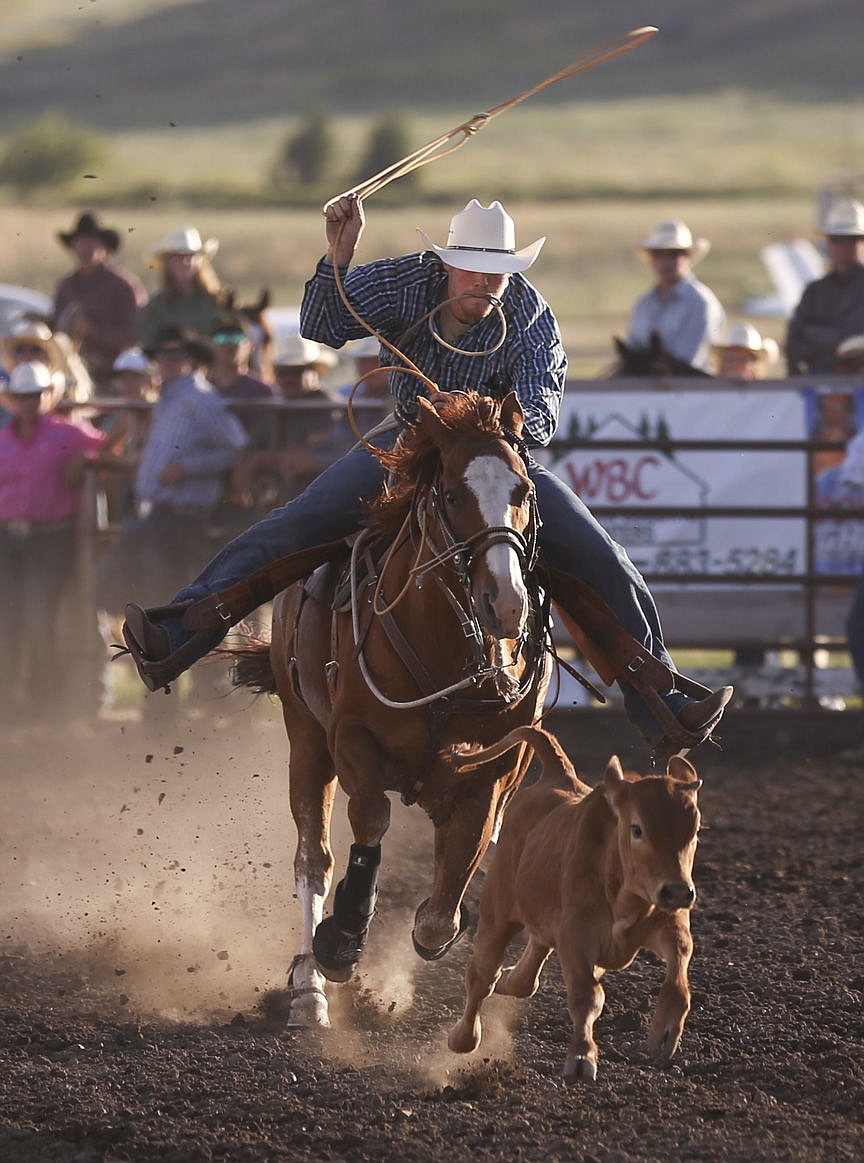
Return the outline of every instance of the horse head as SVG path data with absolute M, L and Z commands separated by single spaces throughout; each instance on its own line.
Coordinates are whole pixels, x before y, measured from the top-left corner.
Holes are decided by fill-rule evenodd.
M 429 493 L 444 550 L 464 580 L 476 618 L 489 638 L 518 640 L 524 635 L 530 610 L 525 574 L 532 567 L 537 528 L 534 488 L 527 474 L 522 443 L 523 415 L 516 393 L 511 393 L 500 403 L 473 393 L 455 394 L 451 400 L 435 406 L 419 397 L 418 427 L 438 450 L 438 471 Z
M 622 376 L 676 376 L 700 378 L 711 377 L 709 373 L 672 354 L 667 350 L 661 337 L 657 332 L 651 332 L 648 346 L 644 348 L 628 344 L 616 336 L 612 337 L 617 356 L 617 362 L 612 374 Z

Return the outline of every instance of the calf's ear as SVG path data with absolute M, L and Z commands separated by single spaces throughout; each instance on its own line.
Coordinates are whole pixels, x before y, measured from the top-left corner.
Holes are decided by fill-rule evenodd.
M 619 806 L 628 786 L 625 780 L 621 763 L 618 755 L 614 755 L 610 758 L 605 771 L 603 785 L 604 793 L 611 807 L 617 812 Z
M 690 761 L 684 757 L 675 755 L 668 760 L 667 767 L 667 774 L 677 781 L 687 783 L 699 781 L 698 773 Z

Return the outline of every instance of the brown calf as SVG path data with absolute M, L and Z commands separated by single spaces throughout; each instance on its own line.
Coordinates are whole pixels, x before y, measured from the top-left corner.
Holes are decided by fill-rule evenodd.
M 574 1029 L 563 1072 L 568 1081 L 595 1079 L 598 1053 L 592 1030 L 606 1000 L 599 981 L 605 970 L 627 967 L 641 947 L 651 949 L 667 964 L 649 1037 L 649 1052 L 665 1060 L 676 1052 L 690 1006 L 687 971 L 693 950 L 688 913 L 696 897 L 692 874 L 700 818 L 696 795 L 701 783 L 692 765 L 681 756 L 669 759 L 667 775 L 643 777 L 623 772 L 617 755 L 610 760 L 603 781 L 594 789 L 581 782 L 556 739 L 538 727 L 520 727 L 490 748 L 455 758 L 461 770 L 481 765 L 524 741 L 534 748 L 544 767 L 538 783 L 519 790 L 508 809 L 481 895 L 479 923 L 466 979 L 466 1008 L 447 1039 L 452 1050 L 462 1053 L 476 1050 L 481 1038 L 480 1006 L 492 992 L 526 998 L 536 993 L 542 968 L 553 949 L 558 952 Z M 502 974 L 501 966 L 509 941 L 524 927 L 529 941 L 517 964 Z

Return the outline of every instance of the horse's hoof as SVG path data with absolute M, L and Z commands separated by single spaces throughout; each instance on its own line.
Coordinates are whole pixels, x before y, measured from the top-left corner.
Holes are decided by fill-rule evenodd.
M 340 929 L 332 916 L 322 921 L 317 927 L 313 937 L 313 951 L 316 963 L 323 976 L 335 983 L 346 983 L 353 974 L 364 948 L 368 930 L 364 930 L 361 934 L 349 934 Z
M 322 986 L 321 977 L 316 968 L 312 954 L 306 953 L 295 956 L 290 967 L 286 987 L 271 1004 L 282 1016 L 282 1025 L 288 1028 L 330 1028 L 328 1002 Z
M 566 1083 L 591 1082 L 596 1081 L 597 1067 L 593 1061 L 586 1057 L 575 1057 L 567 1060 L 563 1072 L 563 1077 Z
M 449 951 L 451 947 L 463 937 L 471 923 L 471 916 L 464 903 L 460 909 L 460 925 L 456 934 L 449 940 L 437 948 L 431 949 L 420 944 L 417 939 L 412 929 L 412 940 L 414 948 L 418 955 L 425 960 L 432 961 L 440 959 Z M 415 927 L 420 911 L 430 902 L 428 897 L 419 905 L 415 915 Z

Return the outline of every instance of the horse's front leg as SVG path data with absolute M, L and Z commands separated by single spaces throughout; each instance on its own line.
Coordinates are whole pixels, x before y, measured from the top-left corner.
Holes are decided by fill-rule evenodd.
M 390 801 L 376 779 L 381 769 L 379 756 L 376 765 L 372 741 L 364 732 L 352 732 L 347 752 L 352 761 L 340 759 L 340 782 L 349 795 L 348 814 L 354 839 L 349 852 L 348 867 L 334 894 L 332 915 L 316 926 L 312 945 L 316 962 L 323 973 L 330 981 L 345 982 L 351 977 L 365 947 L 369 926 L 375 910 L 382 841 L 390 823 Z
M 415 916 L 413 941 L 416 952 L 426 960 L 436 960 L 443 956 L 466 931 L 470 918 L 462 900 L 465 892 L 490 843 L 496 821 L 499 788 L 497 783 L 489 782 L 450 806 L 446 818 L 438 819 L 434 807 L 430 810 L 435 826 L 433 890 L 431 896 L 420 905 Z
M 330 774 L 332 766 L 326 743 L 313 732 L 309 738 L 301 738 L 295 730 L 291 751 L 290 778 L 290 804 L 298 835 L 294 864 L 295 890 L 301 913 L 301 945 L 289 971 L 286 994 L 289 1004 L 289 1026 L 330 1026 L 328 1005 L 324 990 L 324 979 L 317 967 L 313 953 L 313 935 L 323 916 L 324 904 L 332 882 L 333 860 L 329 837 L 330 821 L 337 780 Z

